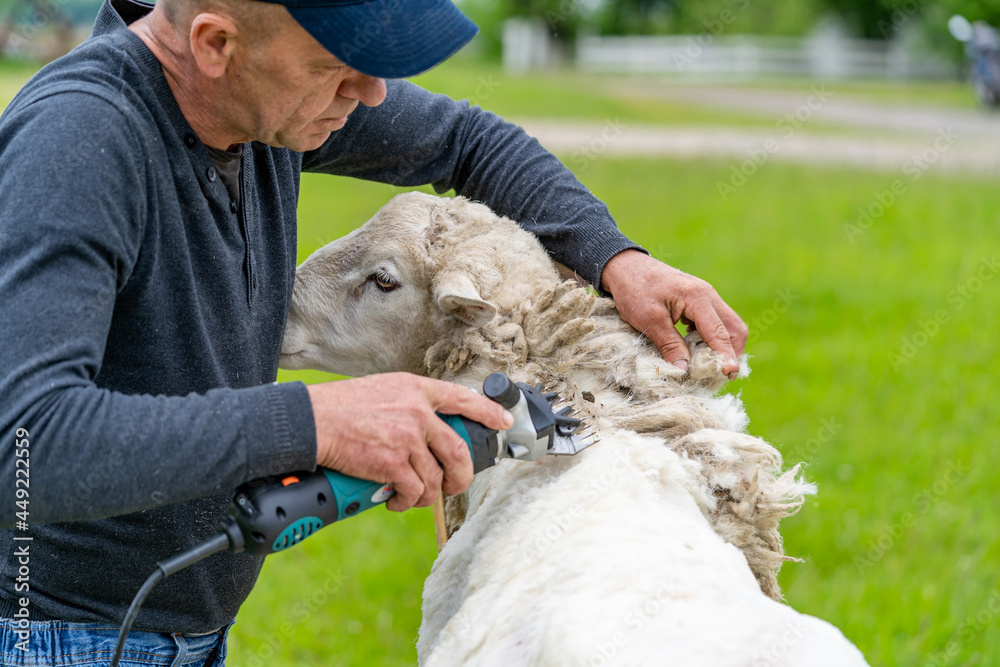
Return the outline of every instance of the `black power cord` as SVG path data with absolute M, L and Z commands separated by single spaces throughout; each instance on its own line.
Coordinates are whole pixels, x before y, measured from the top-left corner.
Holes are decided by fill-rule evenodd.
M 127 637 L 145 599 L 153 588 L 160 580 L 185 568 L 215 553 L 226 550 L 241 552 L 244 547 L 244 539 L 235 521 L 230 520 L 218 534 L 193 548 L 169 559 L 157 563 L 157 568 L 142 586 L 134 598 L 127 612 L 118 636 L 114 653 L 109 667 L 117 667 L 122 654 Z

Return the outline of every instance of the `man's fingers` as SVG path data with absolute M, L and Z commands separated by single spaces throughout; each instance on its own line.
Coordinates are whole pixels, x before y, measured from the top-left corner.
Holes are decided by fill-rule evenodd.
M 433 414 L 426 426 L 427 449 L 415 449 L 410 455 L 408 467 L 398 474 L 400 481 L 394 482 L 397 493 L 387 504 L 392 511 L 403 511 L 412 507 L 424 507 L 432 504 L 442 490 L 451 496 L 465 490 L 472 481 L 473 467 L 467 444 L 453 429 Z
M 695 312 L 689 313 L 689 317 L 696 323 L 696 328 L 702 338 L 711 349 L 723 357 L 723 365 L 722 372 L 732 379 L 739 370 L 739 363 L 731 339 L 728 328 L 711 303 L 702 302 Z
M 392 511 L 401 512 L 413 507 L 420 499 L 424 492 L 424 484 L 415 472 L 409 468 L 396 475 L 393 481 L 393 486 L 396 492 L 386 503 L 387 508 Z
M 444 414 L 459 414 L 478 422 L 491 429 L 507 429 L 513 424 L 513 416 L 497 403 L 463 386 L 452 383 L 427 378 L 423 378 L 425 385 L 425 391 L 433 409 Z
M 645 331 L 645 335 L 656 345 L 664 359 L 685 372 L 689 369 L 690 352 L 686 342 L 674 326 L 663 326 Z M 666 322 L 670 322 L 669 317 Z
M 722 299 L 710 284 L 631 248 L 612 257 L 604 267 L 601 278 L 602 286 L 613 295 L 620 314 L 630 324 L 657 344 L 664 358 L 676 365 L 688 358 L 687 349 L 680 350 L 679 337 L 674 331 L 668 331 L 668 326 L 677 321 L 691 323 L 711 349 L 723 357 L 723 371 L 733 379 L 739 371 L 738 357 L 743 353 L 748 336 L 748 329 L 739 317 Z
M 443 469 L 443 483 L 439 483 L 439 487 L 448 495 L 455 495 L 465 490 L 471 482 L 473 477 L 473 467 L 467 443 L 447 424 L 436 416 L 428 427 L 428 443 L 436 463 L 440 461 L 439 470 Z
M 441 492 L 445 479 L 458 480 L 449 486 L 462 486 L 454 491 L 448 491 L 448 485 L 444 485 L 447 493 L 458 493 L 465 489 L 472 480 L 472 466 L 467 446 L 462 438 L 437 417 L 432 415 L 426 434 L 427 444 L 412 449 L 407 461 L 392 474 L 394 487 L 397 493 L 388 503 L 389 509 L 396 511 L 403 511 L 412 507 L 423 507 L 431 505 Z
M 394 373 L 308 386 L 316 426 L 317 463 L 359 478 L 393 482 L 396 493 L 387 506 L 396 511 L 432 504 L 441 490 L 453 494 L 463 491 L 472 480 L 472 465 L 467 443 L 434 412 L 462 415 L 492 428 L 508 428 L 514 420 L 502 406 L 462 386 L 405 373 Z
M 414 506 L 423 507 L 431 505 L 440 493 L 444 472 L 437 459 L 426 450 L 414 452 L 411 456 L 410 463 L 423 484 L 423 488 Z
M 747 326 L 735 311 L 726 304 L 720 297 L 716 297 L 714 306 L 715 310 L 723 322 L 728 332 L 731 345 L 737 359 L 743 354 L 748 339 L 749 331 Z

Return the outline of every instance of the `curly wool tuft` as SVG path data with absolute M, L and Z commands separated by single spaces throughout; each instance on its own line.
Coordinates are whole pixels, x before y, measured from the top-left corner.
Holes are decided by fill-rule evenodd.
M 783 562 L 796 559 L 785 555 L 778 526 L 781 519 L 796 513 L 815 486 L 803 481 L 800 464 L 782 473 L 782 460 L 778 451 L 764 440 L 745 434 L 747 419 L 738 396 L 714 396 L 727 379 L 721 374 L 721 361 L 694 332 L 686 337 L 691 353 L 689 375 L 663 360 L 654 345 L 621 320 L 611 300 L 600 298 L 573 281 L 551 285 L 510 308 L 502 308 L 490 323 L 478 329 L 457 325 L 425 353 L 425 372 L 432 377 L 473 385 L 500 368 L 516 381 L 539 383 L 556 392 L 599 431 L 621 428 L 660 438 L 681 457 L 691 461 L 707 492 L 696 498 L 701 511 L 718 535 L 741 550 L 764 593 L 775 600 L 783 599 L 776 575 Z M 447 499 L 446 514 L 449 536 L 459 529 L 469 510 L 464 495 Z M 740 376 L 749 372 L 744 359 Z

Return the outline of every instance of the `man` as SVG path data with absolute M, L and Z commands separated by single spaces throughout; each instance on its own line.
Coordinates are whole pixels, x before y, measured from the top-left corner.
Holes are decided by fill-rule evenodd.
M 0 626 L 5 660 L 107 664 L 127 604 L 156 563 L 213 535 L 235 486 L 258 477 L 321 465 L 397 486 L 389 509 L 401 511 L 465 489 L 473 474 L 464 444 L 433 412 L 460 413 L 498 429 L 511 423 L 499 406 L 460 387 L 400 373 L 309 386 L 274 382 L 296 258 L 295 209 L 301 170 L 459 191 L 522 223 L 541 238 L 554 257 L 615 298 L 622 316 L 657 343 L 666 359 L 686 369 L 687 350 L 672 324 L 694 323 L 735 374 L 747 329 L 708 284 L 653 260 L 617 231 L 607 211 L 562 165 L 519 129 L 488 113 L 388 78 L 411 76 L 444 60 L 472 37 L 476 28 L 446 0 L 284 0 L 279 4 L 241 0 L 162 0 L 153 8 L 127 0 L 111 0 L 101 9 L 92 39 L 30 81 L 0 118 L 0 418 L 4 470 L 13 484 L 16 458 L 30 452 L 30 508 L 5 499 L 0 514 L 6 538 L 30 538 L 30 590 L 21 587 L 17 550 L 29 541 L 9 539 L 0 582 Z M 165 580 L 149 595 L 127 646 L 124 659 L 165 665 L 199 647 L 208 665 L 224 657 L 225 632 L 260 571 L 260 558 L 222 552 Z M 26 609 L 30 612 L 28 646 L 16 643 Z

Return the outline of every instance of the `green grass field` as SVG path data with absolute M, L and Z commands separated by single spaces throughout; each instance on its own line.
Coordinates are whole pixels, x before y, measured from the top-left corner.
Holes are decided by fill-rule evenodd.
M 835 623 L 878 665 L 986 665 L 1000 650 L 1000 584 L 996 470 L 1000 463 L 995 383 L 987 373 L 1000 323 L 995 239 L 1000 229 L 1000 194 L 989 180 L 968 182 L 925 175 L 861 235 L 850 239 L 843 226 L 856 224 L 856 207 L 867 207 L 898 176 L 771 163 L 725 203 L 716 195 L 715 182 L 728 172 L 727 162 L 656 160 L 599 160 L 581 177 L 616 213 L 621 227 L 660 258 L 711 281 L 752 326 L 752 376 L 738 384 L 751 418 L 750 431 L 779 445 L 788 464 L 806 460 L 808 476 L 819 484 L 819 495 L 783 525 L 787 551 L 807 560 L 786 565 L 781 576 L 789 604 Z M 296 625 L 281 664 L 404 664 L 412 662 L 414 631 L 419 623 L 419 586 L 434 557 L 432 520 L 425 510 L 403 518 L 377 510 L 316 537 L 304 552 L 270 559 L 260 584 L 238 620 L 234 650 L 238 664 L 267 646 L 263 639 L 276 618 L 286 618 L 298 599 L 309 597 L 326 568 L 342 567 L 348 582 L 327 610 Z M 301 204 L 302 246 L 313 248 L 361 223 L 395 191 L 384 186 L 306 177 Z
M 598 158 L 579 177 L 610 206 L 623 230 L 661 259 L 710 281 L 751 326 L 752 376 L 736 384 L 751 416 L 750 432 L 778 445 L 789 465 L 803 460 L 820 491 L 783 529 L 787 552 L 806 561 L 787 564 L 780 576 L 790 605 L 838 625 L 874 665 L 993 665 L 1000 654 L 1000 483 L 1000 411 L 992 372 L 999 321 L 1000 190 L 990 178 L 947 177 L 928 172 L 915 181 L 903 174 L 769 162 L 723 202 L 715 183 L 728 177 L 731 161 Z M 422 586 L 436 552 L 430 510 L 393 514 L 377 509 L 325 531 L 293 550 L 268 559 L 258 586 L 240 613 L 232 635 L 230 665 L 413 665 Z M 306 175 L 300 205 L 300 257 L 361 224 L 398 190 L 386 186 Z M 535 78 L 509 81 L 495 91 L 496 104 L 532 104 L 529 115 L 566 117 L 564 109 L 600 120 L 627 100 L 607 99 L 592 109 L 586 105 L 599 89 L 564 90 L 549 80 Z M 900 178 L 903 192 L 881 213 L 859 225 L 857 208 L 877 210 L 877 197 Z M 459 72 L 453 93 L 465 97 L 478 79 Z M 326 380 L 321 373 L 281 373 L 281 379 Z M 10 74 L 0 69 L 0 94 L 10 89 Z M 443 70 L 427 84 L 445 88 Z

